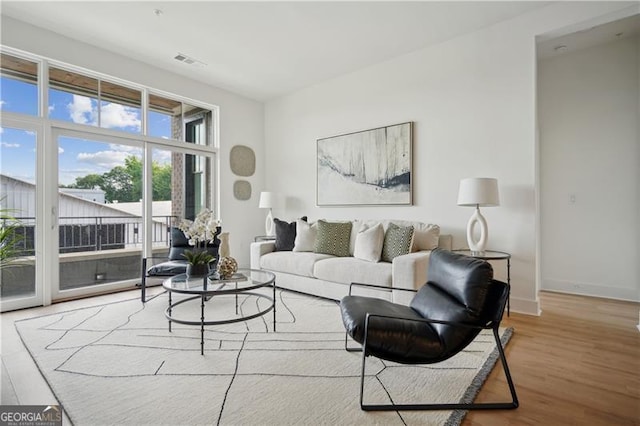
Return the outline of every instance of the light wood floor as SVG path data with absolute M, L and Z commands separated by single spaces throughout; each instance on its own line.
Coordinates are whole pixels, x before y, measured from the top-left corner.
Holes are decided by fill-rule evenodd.
M 640 425 L 640 333 L 638 327 L 640 304 L 604 299 L 542 292 L 541 297 L 542 316 L 536 317 L 512 313 L 502 324 L 514 327 L 515 332 L 506 349 L 506 356 L 517 390 L 520 407 L 515 410 L 469 413 L 463 422 L 464 426 L 475 425 Z M 476 401 L 508 400 L 508 390 L 503 370 L 496 365 Z
M 515 410 L 483 411 L 469 412 L 462 425 L 480 425 L 485 426 L 510 425 L 640 425 L 640 332 L 637 327 L 640 304 L 603 299 L 548 293 L 541 293 L 542 316 L 536 317 L 512 313 L 502 324 L 515 327 L 515 333 L 505 350 L 521 406 Z M 1 341 L 0 354 L 2 358 L 0 404 L 56 404 L 55 399 L 21 342 L 12 323 L 16 320 L 86 306 L 95 305 L 137 296 L 137 293 L 128 292 L 62 303 L 46 307 L 1 314 Z M 503 370 L 497 365 L 478 396 L 477 401 L 507 400 L 509 396 Z

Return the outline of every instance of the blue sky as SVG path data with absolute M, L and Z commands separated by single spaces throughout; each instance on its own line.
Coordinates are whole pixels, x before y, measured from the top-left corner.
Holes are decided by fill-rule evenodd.
M 130 155 L 141 156 L 141 150 L 130 146 L 111 144 L 94 140 L 90 141 L 76 138 L 62 137 L 58 140 L 59 170 L 59 183 L 67 185 L 74 182 L 76 178 L 92 173 L 101 174 L 124 162 L 125 158 Z M 33 132 L 5 127 L 0 129 L 0 173 L 34 183 L 36 170 L 35 158 L 36 136 Z M 49 93 L 49 117 L 53 119 L 96 126 L 98 117 L 98 101 L 94 99 L 52 89 Z M 33 84 L 3 77 L 0 80 L 0 110 L 32 115 L 37 115 L 37 87 Z M 103 101 L 101 106 L 100 119 L 102 127 L 119 130 L 132 134 L 140 134 L 140 109 Z M 170 116 L 152 112 L 149 115 L 149 134 L 158 137 L 169 138 L 171 133 Z M 170 155 L 168 151 L 155 150 L 153 159 L 162 163 L 170 161 Z

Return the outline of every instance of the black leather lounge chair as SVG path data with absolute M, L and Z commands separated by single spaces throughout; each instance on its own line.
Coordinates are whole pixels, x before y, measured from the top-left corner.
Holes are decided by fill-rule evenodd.
M 194 247 L 190 245 L 188 240 L 182 231 L 176 227 L 170 228 L 170 247 L 168 255 L 160 257 L 156 256 L 147 257 L 142 259 L 141 299 L 143 303 L 147 301 L 146 296 L 147 278 L 164 278 L 184 273 L 186 273 L 187 261 L 183 255 L 186 250 L 194 250 Z M 217 237 L 221 232 L 221 227 L 218 227 L 212 243 L 207 246 L 207 250 L 215 259 L 209 267 L 215 270 L 218 261 L 220 241 Z M 163 262 L 151 265 L 154 259 L 164 260 Z
M 516 392 L 499 336 L 498 331 L 509 293 L 507 284 L 493 279 L 493 269 L 487 262 L 437 248 L 431 253 L 428 282 L 416 292 L 409 306 L 397 304 L 382 299 L 350 295 L 353 287 L 366 284 L 352 284 L 349 295 L 341 300 L 341 312 L 347 335 L 361 344 L 361 348 L 349 348 L 345 339 L 345 348 L 349 351 L 363 351 L 360 394 L 360 404 L 362 410 L 398 410 L 511 409 L 519 407 Z M 482 329 L 492 329 L 512 398 L 512 402 L 484 403 L 443 403 L 370 405 L 364 404 L 364 377 L 366 357 L 371 356 L 390 361 L 407 364 L 429 364 L 441 362 L 457 354 L 473 341 Z

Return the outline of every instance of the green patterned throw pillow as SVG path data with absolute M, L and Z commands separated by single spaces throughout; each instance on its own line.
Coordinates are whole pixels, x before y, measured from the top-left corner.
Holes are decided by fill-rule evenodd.
M 385 235 L 381 258 L 382 261 L 391 262 L 395 257 L 407 254 L 410 252 L 414 228 L 413 226 L 405 227 L 401 227 L 393 223 L 390 223 Z
M 340 257 L 346 257 L 350 255 L 349 250 L 352 222 L 327 222 L 323 220 L 317 220 L 317 233 L 314 251 L 318 253 L 328 254 Z

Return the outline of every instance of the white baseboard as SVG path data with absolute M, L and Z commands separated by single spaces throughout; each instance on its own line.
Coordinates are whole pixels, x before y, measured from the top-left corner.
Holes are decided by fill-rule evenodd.
M 535 300 L 516 298 L 512 296 L 510 300 L 510 311 L 529 315 L 540 316 L 541 312 L 539 300 Z
M 594 283 L 577 282 L 557 279 L 546 278 L 542 280 L 542 285 L 541 290 L 559 292 L 570 294 L 607 298 L 612 299 L 639 302 L 636 288 L 626 288 Z

